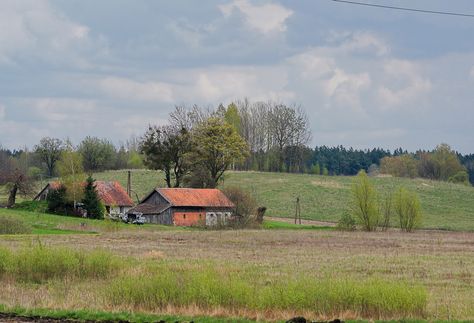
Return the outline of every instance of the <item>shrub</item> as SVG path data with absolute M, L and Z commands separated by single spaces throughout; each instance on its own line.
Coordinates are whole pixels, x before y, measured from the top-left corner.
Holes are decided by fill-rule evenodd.
M 469 176 L 467 172 L 468 171 L 459 171 L 454 175 L 450 177 L 448 181 L 454 183 L 459 183 L 463 184 L 468 185 L 470 184 L 469 180 Z
M 236 217 L 237 215 L 237 220 L 236 224 L 243 227 L 251 225 L 255 220 L 255 215 L 257 207 L 257 203 L 253 196 L 246 191 L 241 189 L 237 187 L 226 187 L 223 191 L 226 196 L 233 202 L 236 207 L 235 212 Z
M 350 213 L 344 213 L 338 222 L 336 227 L 338 230 L 347 231 L 354 231 L 356 228 L 356 222 L 355 220 Z
M 354 179 L 352 187 L 352 203 L 351 207 L 354 216 L 359 222 L 365 231 L 374 231 L 379 223 L 379 214 L 378 210 L 375 190 L 367 175 L 363 169 Z
M 32 232 L 31 227 L 22 221 L 22 220 L 12 216 L 2 215 L 0 215 L 0 234 L 27 234 Z
M 421 223 L 422 217 L 420 207 L 419 199 L 416 193 L 408 191 L 404 188 L 400 188 L 395 195 L 394 209 L 399 218 L 400 228 L 405 231 L 410 232 L 417 228 Z
M 18 209 L 32 212 L 45 213 L 48 209 L 48 202 L 46 201 L 22 201 L 24 202 L 16 203 L 13 207 L 14 209 Z
M 67 195 L 66 188 L 63 184 L 59 188 L 55 189 L 51 189 L 48 193 L 46 200 L 47 200 L 47 211 L 51 213 L 64 215 L 71 214 L 73 210 L 73 207 L 71 203 L 67 201 Z
M 389 193 L 382 202 L 381 211 L 383 215 L 383 217 L 381 225 L 383 231 L 386 231 L 390 225 L 390 221 L 392 216 L 393 210 L 393 198 L 391 193 Z

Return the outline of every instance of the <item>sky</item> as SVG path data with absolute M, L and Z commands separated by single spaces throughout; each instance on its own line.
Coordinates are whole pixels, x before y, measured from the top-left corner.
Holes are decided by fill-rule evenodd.
M 143 134 L 149 124 L 164 124 L 175 105 L 215 106 L 246 98 L 252 101 L 271 100 L 289 104 L 300 104 L 308 113 L 312 134 L 311 145 L 342 145 L 357 148 L 381 147 L 391 149 L 402 147 L 409 150 L 431 149 L 440 143 L 447 143 L 462 153 L 474 153 L 472 126 L 474 122 L 474 18 L 436 15 L 358 6 L 326 0 L 270 0 L 173 1 L 134 0 L 0 0 L 0 145 L 7 148 L 32 147 L 44 136 L 68 138 L 77 144 L 87 135 L 110 139 L 116 143 Z M 474 2 L 470 0 L 366 0 L 371 3 L 474 14 Z

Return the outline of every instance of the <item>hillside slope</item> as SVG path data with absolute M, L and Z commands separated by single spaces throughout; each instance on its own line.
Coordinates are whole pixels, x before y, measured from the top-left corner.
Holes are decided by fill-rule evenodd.
M 302 218 L 326 221 L 337 221 L 348 208 L 352 177 L 340 176 L 335 177 L 300 174 L 249 172 L 229 172 L 221 186 L 239 186 L 251 192 L 256 197 L 260 204 L 268 208 L 267 214 L 280 217 L 294 217 L 295 197 L 300 196 Z M 462 230 L 474 231 L 474 188 L 457 184 L 433 181 L 422 179 L 383 178 L 372 178 L 380 196 L 384 196 L 388 192 L 400 186 L 416 191 L 420 197 L 424 217 L 423 222 L 423 227 L 428 228 Z M 132 172 L 132 189 L 141 198 L 156 186 L 163 186 L 164 182 L 161 174 L 155 171 L 140 170 Z M 94 175 L 99 180 L 118 180 L 125 188 L 127 178 L 126 171 L 110 171 Z

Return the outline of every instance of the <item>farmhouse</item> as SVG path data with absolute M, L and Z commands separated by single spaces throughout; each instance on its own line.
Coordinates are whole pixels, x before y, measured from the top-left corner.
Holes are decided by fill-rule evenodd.
M 147 223 L 164 224 L 168 225 L 187 226 L 202 224 L 209 226 L 215 225 L 219 223 L 226 223 L 232 216 L 235 206 L 220 190 L 216 189 L 166 188 L 157 188 L 150 193 L 142 200 L 140 204 L 130 210 L 127 214 L 134 214 L 141 213 L 145 218 Z
M 119 182 L 115 181 L 111 182 L 105 181 L 96 181 L 95 183 L 97 192 L 100 199 L 106 208 L 107 214 L 116 213 L 126 213 L 130 208 L 134 206 L 133 202 Z M 34 200 L 38 201 L 42 200 L 46 200 L 48 192 L 51 190 L 57 190 L 61 186 L 61 182 L 55 181 L 47 184 L 37 195 Z

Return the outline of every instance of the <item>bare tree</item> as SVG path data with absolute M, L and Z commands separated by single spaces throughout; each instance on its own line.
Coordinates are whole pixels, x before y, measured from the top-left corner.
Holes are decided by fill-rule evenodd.
M 169 124 L 177 131 L 184 129 L 188 131 L 192 130 L 196 126 L 202 123 L 214 114 L 214 112 L 211 107 L 204 109 L 197 105 L 193 105 L 190 109 L 183 105 L 176 105 L 174 111 L 170 113 L 169 118 Z
M 11 157 L 7 158 L 6 159 L 4 155 L 0 164 L 0 185 L 5 185 L 8 191 L 8 196 L 7 207 L 12 207 L 15 203 L 17 194 L 20 193 L 26 196 L 33 192 L 33 183 L 28 176 L 27 169 L 20 167 L 20 166 L 17 160 Z
M 304 145 L 310 140 L 310 134 L 308 124 L 308 118 L 300 106 L 287 106 L 279 103 L 277 104 L 273 104 L 270 109 L 269 122 L 269 129 L 273 144 L 277 148 L 279 161 L 279 168 L 282 169 L 284 164 L 284 148 L 290 146 L 295 146 L 299 147 Z

